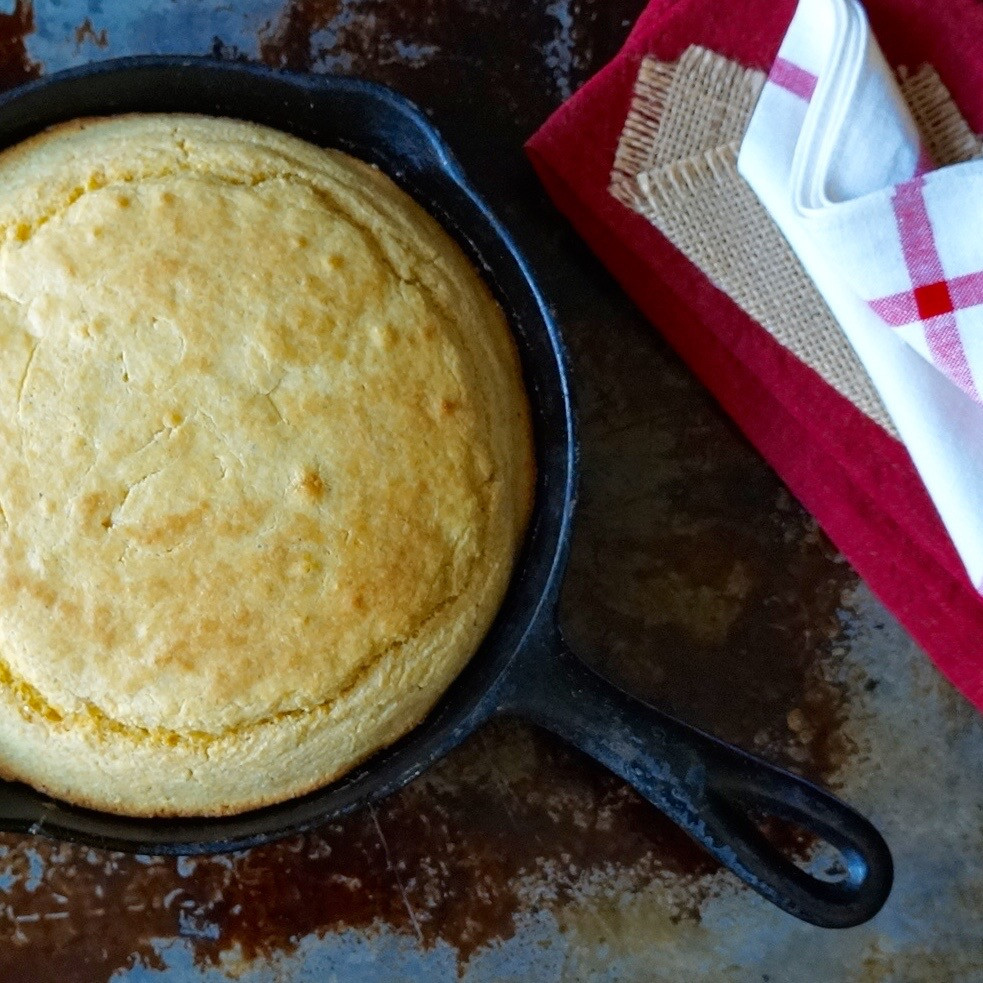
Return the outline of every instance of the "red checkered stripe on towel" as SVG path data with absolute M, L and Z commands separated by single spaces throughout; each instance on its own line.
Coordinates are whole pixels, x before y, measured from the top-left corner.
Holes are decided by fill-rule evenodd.
M 889 326 L 898 327 L 920 322 L 933 362 L 976 400 L 980 399 L 965 353 L 955 311 L 983 303 L 983 271 L 946 279 L 936 244 L 935 236 L 924 200 L 924 177 L 920 174 L 894 188 L 891 200 L 903 256 L 912 285 L 911 289 L 869 301 L 869 305 Z

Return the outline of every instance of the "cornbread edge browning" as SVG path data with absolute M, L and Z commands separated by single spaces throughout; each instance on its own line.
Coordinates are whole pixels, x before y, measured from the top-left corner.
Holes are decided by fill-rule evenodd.
M 0 634 L 0 773 L 85 806 L 131 815 L 220 815 L 278 802 L 325 784 L 418 724 L 476 649 L 502 600 L 530 511 L 534 468 L 528 409 L 514 345 L 502 312 L 462 252 L 426 213 L 377 169 L 256 124 L 184 115 L 132 115 L 64 124 L 0 154 Z

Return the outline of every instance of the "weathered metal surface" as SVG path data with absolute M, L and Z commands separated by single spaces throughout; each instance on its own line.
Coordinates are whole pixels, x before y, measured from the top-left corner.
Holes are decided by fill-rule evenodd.
M 571 641 L 608 674 L 707 728 L 830 784 L 879 823 L 895 851 L 898 884 L 885 910 L 869 925 L 836 934 L 798 924 L 736 885 L 621 783 L 529 727 L 503 722 L 490 726 L 423 778 L 378 808 L 300 839 L 228 857 L 181 860 L 134 858 L 8 835 L 0 837 L 0 980 L 277 980 L 662 981 L 983 981 L 983 723 L 931 667 L 550 208 L 521 156 L 521 142 L 554 106 L 612 55 L 641 6 L 639 0 L 241 0 L 134 0 L 126 4 L 87 0 L 9 1 L 0 11 L 0 85 L 100 57 L 150 51 L 260 58 L 275 66 L 363 74 L 398 87 L 430 111 L 487 197 L 529 245 L 573 351 L 584 443 L 582 506 L 565 596 L 564 623 Z

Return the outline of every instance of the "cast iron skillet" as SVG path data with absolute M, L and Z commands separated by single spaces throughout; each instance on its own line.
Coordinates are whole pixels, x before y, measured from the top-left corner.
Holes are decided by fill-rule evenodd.
M 849 927 L 871 918 L 883 905 L 892 883 L 892 859 L 884 840 L 867 820 L 820 788 L 715 739 L 619 691 L 589 670 L 568 650 L 558 632 L 555 611 L 569 540 L 576 493 L 577 451 L 564 345 L 526 264 L 509 235 L 478 197 L 434 128 L 416 107 L 386 88 L 351 78 L 279 73 L 261 67 L 195 58 L 139 57 L 98 63 L 46 77 L 0 97 L 0 146 L 9 145 L 49 125 L 75 117 L 133 111 L 184 111 L 240 117 L 289 131 L 318 144 L 340 147 L 378 165 L 434 214 L 478 264 L 508 314 L 519 348 L 533 412 L 538 474 L 534 512 L 524 549 L 503 607 L 483 645 L 428 718 L 404 738 L 330 786 L 301 798 L 232 818 L 165 820 L 124 818 L 69 806 L 18 784 L 0 782 L 0 829 L 42 834 L 110 849 L 155 854 L 188 854 L 239 849 L 305 830 L 383 797 L 412 780 L 492 716 L 512 713 L 541 725 L 597 759 L 626 780 L 753 889 L 792 915 L 820 926 Z M 751 816 L 773 815 L 804 827 L 839 851 L 847 874 L 835 883 L 811 876 L 770 845 Z

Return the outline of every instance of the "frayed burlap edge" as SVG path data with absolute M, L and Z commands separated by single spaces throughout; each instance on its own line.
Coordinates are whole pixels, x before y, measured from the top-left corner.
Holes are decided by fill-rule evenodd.
M 924 65 L 913 74 L 908 74 L 904 69 L 899 71 L 900 88 L 905 99 L 910 108 L 935 164 L 945 166 L 981 156 L 981 141 L 966 122 L 938 74 L 932 66 Z

